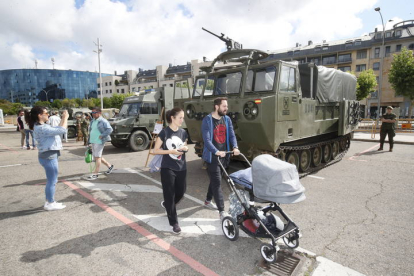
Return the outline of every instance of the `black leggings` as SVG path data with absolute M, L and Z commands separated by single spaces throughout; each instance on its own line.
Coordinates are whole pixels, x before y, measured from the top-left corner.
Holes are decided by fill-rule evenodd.
M 172 226 L 178 222 L 177 214 L 176 209 L 176 205 L 183 197 L 185 193 L 186 189 L 186 170 L 182 171 L 176 171 L 166 168 L 161 168 L 161 180 L 163 189 L 164 203 L 166 210 L 169 223 Z

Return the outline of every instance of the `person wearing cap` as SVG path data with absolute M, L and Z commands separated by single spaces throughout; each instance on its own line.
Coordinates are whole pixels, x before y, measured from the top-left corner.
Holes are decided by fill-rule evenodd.
M 392 112 L 393 108 L 392 106 L 388 106 L 386 110 L 386 112 L 380 119 L 382 123 L 380 133 L 380 147 L 377 151 L 382 151 L 386 136 L 387 136 L 388 133 L 389 146 L 390 145 L 389 151 L 392 152 L 393 150 L 393 146 L 394 142 L 393 139 L 395 135 L 395 129 L 396 115 Z

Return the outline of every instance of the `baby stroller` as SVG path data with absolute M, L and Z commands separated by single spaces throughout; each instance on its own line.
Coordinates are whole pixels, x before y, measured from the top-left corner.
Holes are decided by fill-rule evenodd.
M 222 229 L 226 238 L 232 241 L 238 240 L 239 234 L 239 228 L 252 237 L 271 239 L 271 244 L 267 243 L 262 244 L 260 250 L 262 256 L 267 262 L 272 263 L 276 261 L 277 257 L 277 253 L 280 249 L 277 245 L 278 240 L 282 238 L 285 244 L 291 248 L 295 248 L 299 246 L 299 239 L 300 235 L 298 226 L 287 216 L 280 207 L 280 204 L 287 204 L 299 202 L 305 199 L 304 188 L 299 181 L 299 176 L 296 167 L 289 163 L 282 161 L 267 154 L 260 155 L 253 160 L 252 165 L 242 153 L 240 155 L 250 167 L 246 169 L 238 171 L 229 175 L 224 168 L 219 157 L 219 162 L 227 182 L 232 192 L 229 197 L 230 203 L 229 211 L 230 215 L 223 218 L 222 223 Z M 254 203 L 262 203 L 267 206 L 262 207 L 256 207 Z M 280 216 L 274 214 L 274 212 L 280 214 Z

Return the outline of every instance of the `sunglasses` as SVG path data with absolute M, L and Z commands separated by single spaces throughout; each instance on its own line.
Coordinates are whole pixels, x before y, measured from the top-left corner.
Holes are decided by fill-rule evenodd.
M 98 112 L 91 112 L 91 114 L 96 114 L 100 112 Z
M 45 112 L 42 114 L 49 115 L 49 113 L 47 112 Z

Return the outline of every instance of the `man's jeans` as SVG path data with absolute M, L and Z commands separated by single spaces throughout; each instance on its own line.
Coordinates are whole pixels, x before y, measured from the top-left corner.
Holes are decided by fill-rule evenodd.
M 46 173 L 47 181 L 45 189 L 46 199 L 49 203 L 50 203 L 54 202 L 55 188 L 58 178 L 58 158 L 52 159 L 46 159 L 38 158 L 39 162 L 44 168 Z
M 30 140 L 29 136 L 31 135 L 32 139 L 32 147 L 35 147 L 36 146 L 35 141 L 33 134 L 33 130 L 27 129 L 25 129 L 26 139 L 26 144 L 27 148 L 30 148 Z

